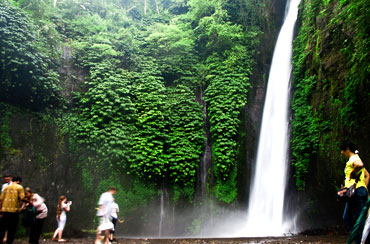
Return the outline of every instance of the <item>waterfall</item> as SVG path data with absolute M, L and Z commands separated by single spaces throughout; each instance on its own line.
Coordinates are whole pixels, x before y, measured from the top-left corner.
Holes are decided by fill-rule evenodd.
M 284 198 L 287 179 L 288 157 L 287 158 L 289 134 L 288 130 L 289 122 L 289 93 L 292 67 L 291 63 L 292 53 L 292 45 L 294 28 L 298 13 L 298 7 L 300 0 L 288 0 L 289 8 L 282 27 L 280 31 L 274 52 L 268 81 L 257 154 L 254 176 L 252 180 L 249 204 L 247 214 L 246 226 L 244 230 L 247 236 L 280 236 L 288 232 L 290 225 L 289 221 L 285 221 L 283 213 L 284 207 Z
M 200 201 L 204 201 L 205 199 L 207 184 L 208 171 L 212 164 L 212 154 L 211 143 L 210 128 L 209 119 L 207 111 L 207 105 L 205 101 L 204 100 L 203 87 L 199 95 L 199 104 L 202 106 L 204 115 L 205 115 L 204 120 L 203 129 L 205 132 L 205 136 L 206 138 L 205 143 L 205 147 L 202 155 L 200 159 L 199 169 L 197 182 L 197 186 L 198 196 Z
M 162 187 L 161 191 L 160 204 L 159 228 L 158 238 L 159 237 L 163 237 L 163 228 L 165 225 L 164 221 L 166 220 L 165 203 L 166 200 L 168 200 L 168 194 L 166 188 Z
M 201 179 L 201 196 L 203 200 L 206 194 L 206 186 L 207 182 L 208 170 L 211 160 L 211 148 L 209 144 L 210 144 L 208 139 L 206 139 L 206 145 L 205 149 L 204 154 L 201 159 L 200 177 Z

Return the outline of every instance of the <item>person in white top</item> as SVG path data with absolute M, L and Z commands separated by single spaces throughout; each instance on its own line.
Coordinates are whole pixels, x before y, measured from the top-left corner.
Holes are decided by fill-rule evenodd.
M 105 236 L 105 244 L 110 244 L 109 240 L 110 230 L 114 228 L 113 224 L 111 221 L 112 205 L 114 201 L 113 195 L 116 193 L 116 188 L 112 187 L 109 190 L 101 195 L 98 202 L 98 208 L 97 215 L 99 218 L 99 225 L 97 229 L 97 232 L 95 244 L 101 244 L 101 240 L 100 235 L 101 232 L 104 232 Z
M 71 201 L 67 202 L 67 198 L 66 197 L 62 195 L 59 199 L 59 202 L 57 210 L 57 218 L 58 226 L 53 235 L 52 240 L 56 240 L 55 239 L 58 234 L 58 242 L 66 242 L 66 240 L 62 239 L 62 235 L 65 225 L 67 219 L 66 212 L 69 212 L 70 210 L 70 206 L 72 203 Z
M 113 241 L 114 240 L 114 236 L 116 227 L 116 224 L 118 219 L 119 207 L 117 203 L 115 202 L 112 203 L 112 209 L 111 214 L 112 222 L 114 227 L 115 228 L 110 230 L 110 241 Z
M 12 177 L 9 175 L 8 174 L 4 174 L 3 176 L 3 180 L 4 184 L 2 184 L 1 192 L 4 192 L 2 191 L 6 188 L 5 187 L 9 186 L 12 182 Z

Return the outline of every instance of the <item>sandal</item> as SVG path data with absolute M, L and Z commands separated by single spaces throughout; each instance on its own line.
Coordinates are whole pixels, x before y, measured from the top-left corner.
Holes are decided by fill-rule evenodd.
M 58 242 L 65 242 L 67 241 L 63 239 L 59 239 L 61 240 L 58 240 Z

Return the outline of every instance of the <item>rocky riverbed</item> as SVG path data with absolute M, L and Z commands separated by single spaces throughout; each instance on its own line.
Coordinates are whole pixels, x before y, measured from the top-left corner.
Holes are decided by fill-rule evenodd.
M 346 243 L 348 235 L 321 235 L 317 236 L 301 235 L 296 236 L 282 237 L 274 237 L 252 238 L 207 238 L 203 239 L 199 238 L 169 239 L 162 239 L 140 238 L 136 239 L 132 238 L 118 238 L 113 244 L 117 243 L 128 244 L 242 244 L 246 243 L 257 244 L 257 243 L 264 244 L 262 243 L 271 244 L 283 244 L 290 243 L 305 244 L 322 243 L 341 244 Z M 88 237 L 86 238 L 75 238 L 68 239 L 66 243 L 87 244 L 87 243 L 91 244 L 95 241 L 93 237 Z M 58 242 L 49 240 L 49 239 L 40 240 L 40 244 L 57 244 Z M 28 243 L 27 240 L 18 240 L 13 243 L 23 244 Z

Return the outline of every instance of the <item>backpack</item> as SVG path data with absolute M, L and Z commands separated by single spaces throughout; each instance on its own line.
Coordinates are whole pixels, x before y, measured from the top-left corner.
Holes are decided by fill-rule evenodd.
M 33 205 L 28 205 L 25 210 L 22 211 L 23 215 L 22 220 L 22 225 L 25 227 L 29 227 L 33 225 L 36 221 L 36 211 Z

